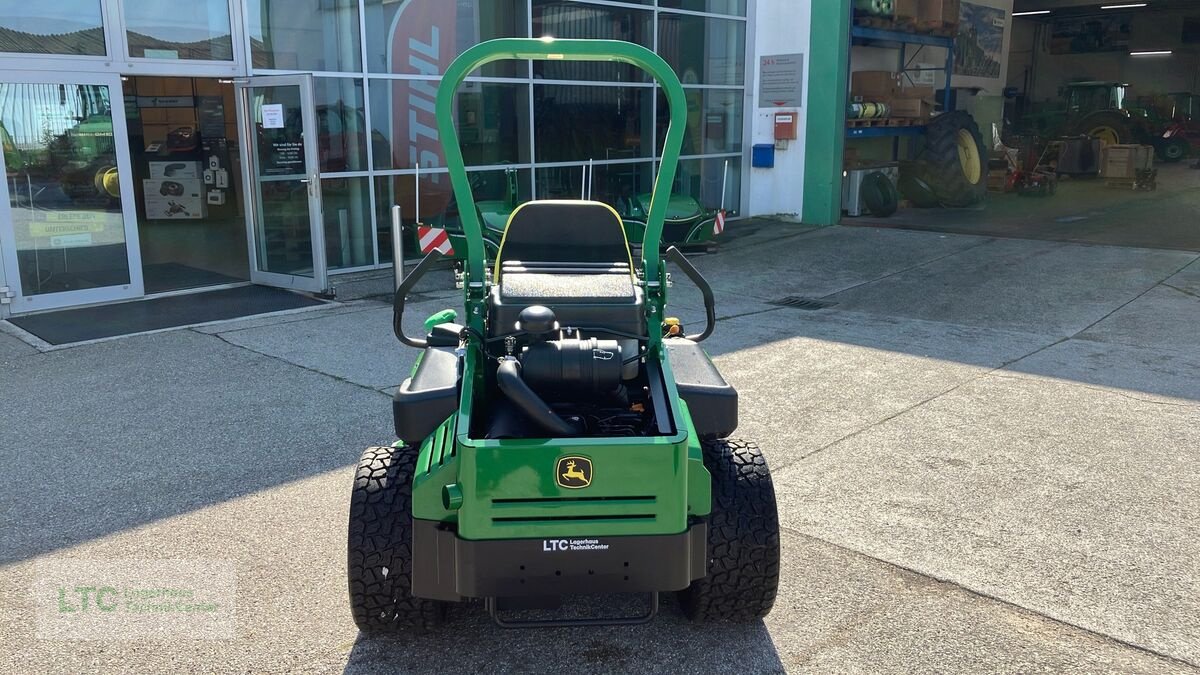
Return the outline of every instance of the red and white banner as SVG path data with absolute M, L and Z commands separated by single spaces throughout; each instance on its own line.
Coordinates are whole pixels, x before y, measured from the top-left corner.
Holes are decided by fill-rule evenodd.
M 450 256 L 454 254 L 447 232 L 443 229 L 421 225 L 417 225 L 419 244 L 422 254 L 427 255 L 435 250 L 439 251 L 444 255 Z
M 713 232 L 714 236 L 721 235 L 725 228 L 725 211 L 722 209 L 717 212 L 713 227 Z

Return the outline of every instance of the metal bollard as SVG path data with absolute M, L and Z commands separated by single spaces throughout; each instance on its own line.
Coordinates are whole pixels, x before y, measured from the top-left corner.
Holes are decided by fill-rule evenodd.
M 404 280 L 404 260 L 402 231 L 401 208 L 399 205 L 393 205 L 391 210 L 392 222 L 392 249 L 394 264 L 394 285 L 397 289 Z

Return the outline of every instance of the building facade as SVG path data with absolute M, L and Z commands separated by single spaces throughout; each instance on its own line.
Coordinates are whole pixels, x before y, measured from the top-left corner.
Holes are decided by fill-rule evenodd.
M 773 142 L 775 114 L 804 108 L 760 101 L 757 84 L 763 55 L 801 54 L 804 97 L 808 88 L 810 0 L 201 0 L 182 4 L 163 0 L 62 0 L 52 3 L 7 3 L 0 15 L 0 124 L 6 177 L 0 214 L 0 317 L 254 282 L 323 293 L 336 285 L 337 274 L 391 266 L 390 210 L 398 204 L 406 224 L 443 222 L 456 216 L 432 110 L 439 75 L 457 54 L 479 41 L 500 37 L 608 38 L 636 42 L 658 51 L 678 73 L 688 93 L 688 130 L 675 191 L 743 215 L 803 212 L 807 124 L 793 141 L 779 144 L 774 169 L 750 169 L 751 145 Z M 629 66 L 606 63 L 495 63 L 474 74 L 458 94 L 457 123 L 478 199 L 494 201 L 573 197 L 588 189 L 594 198 L 616 204 L 650 189 L 667 119 L 664 99 L 654 83 Z

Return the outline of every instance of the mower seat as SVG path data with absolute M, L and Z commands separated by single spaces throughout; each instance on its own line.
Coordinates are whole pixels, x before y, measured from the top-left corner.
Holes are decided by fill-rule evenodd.
M 610 206 L 599 202 L 546 200 L 523 203 L 510 216 L 496 260 L 496 282 L 490 300 L 491 325 L 493 333 L 502 334 L 514 331 L 521 310 L 532 305 L 544 305 L 554 310 L 560 326 L 604 327 L 626 333 L 642 334 L 644 330 L 642 291 L 637 285 L 628 244 L 620 217 Z

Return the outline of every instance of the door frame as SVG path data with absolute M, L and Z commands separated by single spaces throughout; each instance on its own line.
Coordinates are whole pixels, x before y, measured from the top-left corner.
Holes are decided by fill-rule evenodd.
M 318 128 L 315 107 L 312 74 L 297 74 L 257 76 L 235 79 L 235 92 L 242 161 L 243 186 L 251 283 L 321 294 L 329 289 L 320 176 Z M 311 277 L 260 270 L 260 240 L 265 239 L 262 221 L 258 168 L 259 158 L 258 136 L 252 111 L 251 91 L 255 88 L 270 86 L 299 86 L 303 131 L 304 135 L 305 171 L 308 194 L 310 237 L 312 248 L 313 273 Z
M 9 309 L 13 315 L 84 305 L 135 299 L 144 295 L 137 216 L 122 81 L 119 74 L 58 72 L 52 71 L 8 71 L 0 75 L 0 82 L 18 84 L 104 85 L 109 87 L 111 117 L 117 168 L 120 180 L 121 206 L 129 279 L 127 284 L 25 296 L 22 286 L 11 211 L 4 211 L 0 223 L 0 254 L 4 258 L 0 271 L 6 274 L 4 282 L 14 293 Z M 0 209 L 10 209 L 11 197 L 5 166 L 6 178 L 0 186 Z M 4 167 L 4 159 L 0 155 L 0 167 Z

